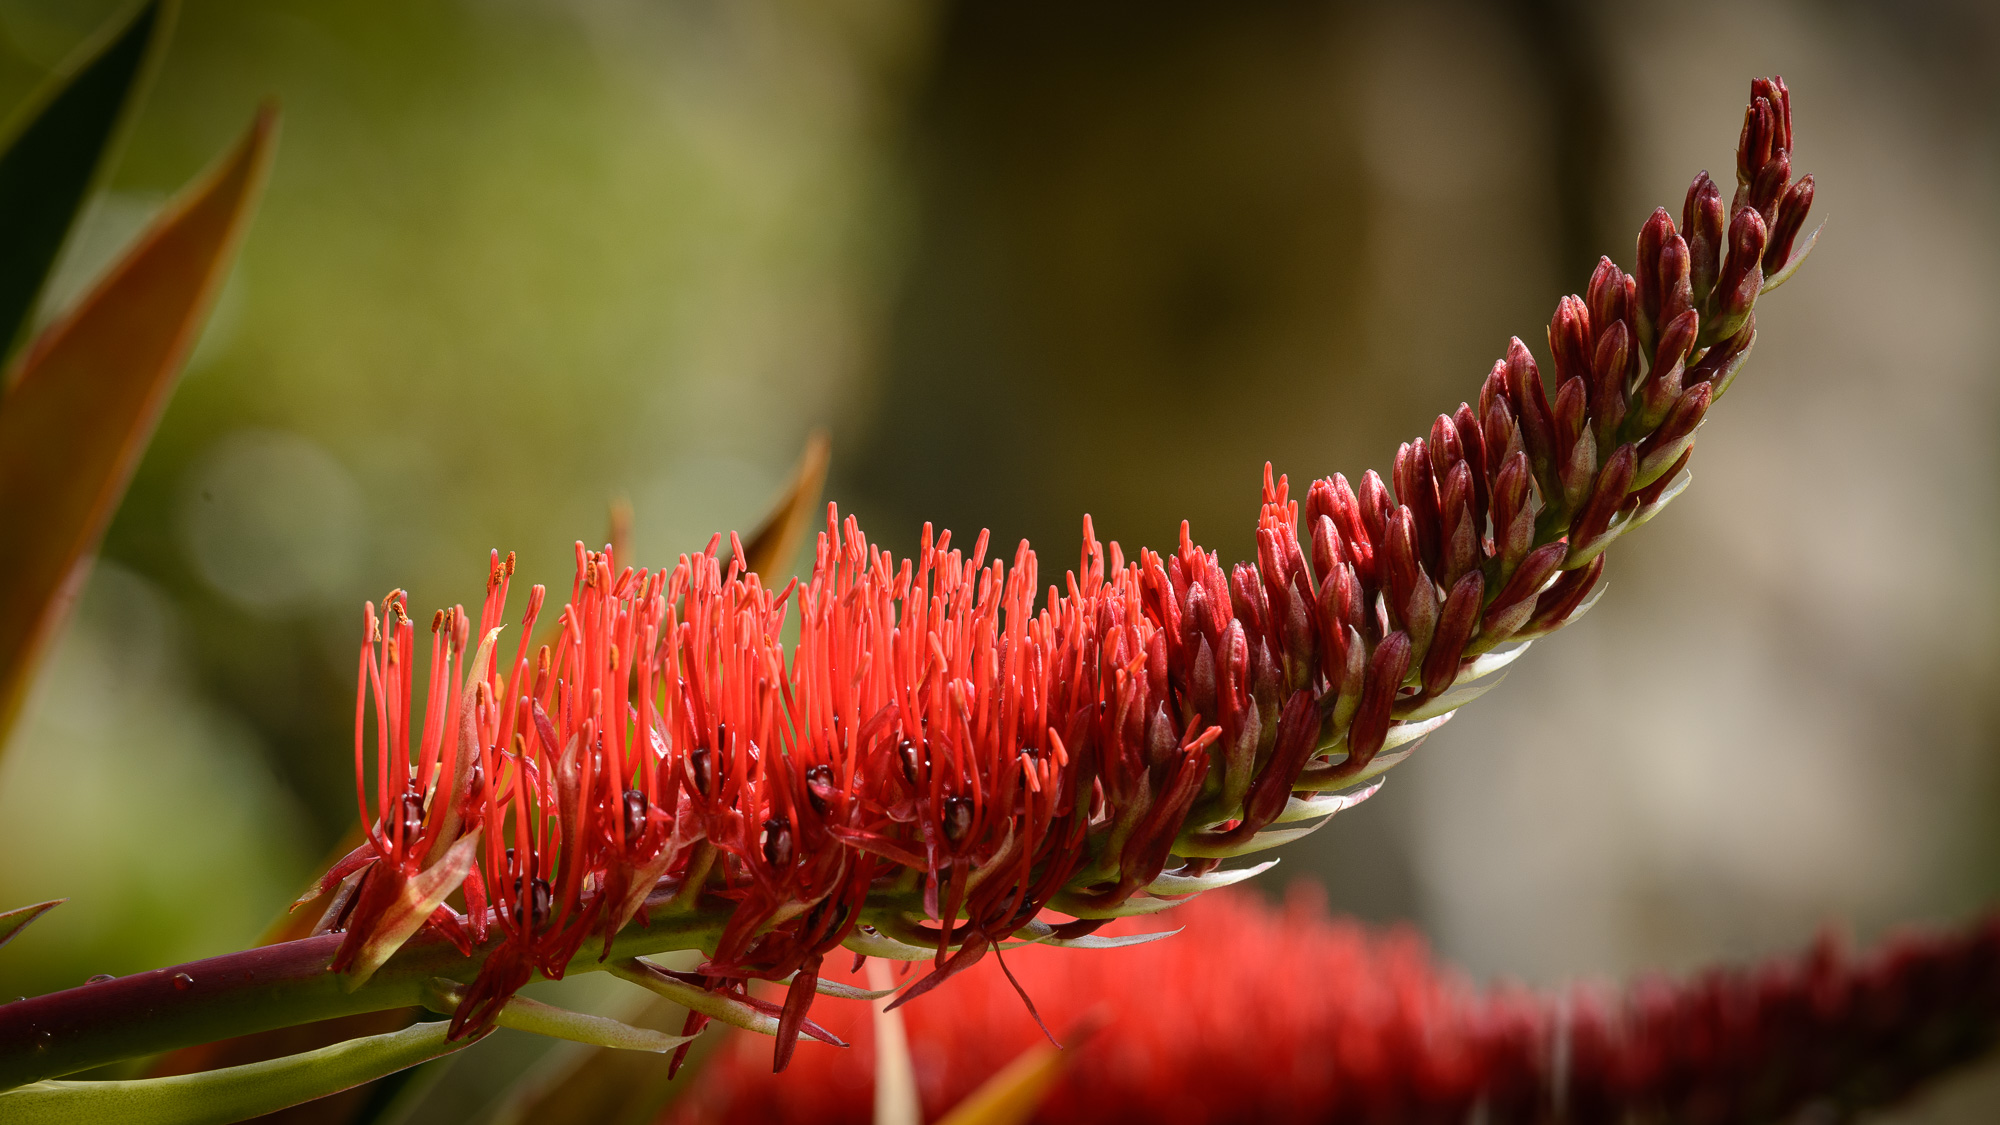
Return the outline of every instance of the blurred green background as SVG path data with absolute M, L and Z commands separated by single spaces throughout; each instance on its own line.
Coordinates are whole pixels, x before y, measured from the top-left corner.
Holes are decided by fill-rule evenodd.
M 640 561 L 656 564 L 759 517 L 814 425 L 834 432 L 831 496 L 890 548 L 908 550 L 922 521 L 1038 543 L 1049 571 L 1073 559 L 1082 513 L 1126 546 L 1171 544 L 1181 519 L 1226 557 L 1248 557 L 1262 462 L 1303 478 L 1386 466 L 1394 445 L 1470 394 L 1511 333 L 1541 350 L 1546 316 L 1603 251 L 1628 264 L 1636 225 L 1701 168 L 1727 169 L 1750 77 L 1780 71 L 1796 92 L 1799 166 L 1817 173 L 1826 232 L 1810 266 L 1769 304 L 1756 360 L 1704 434 L 1694 489 L 1613 561 L 1607 600 L 1434 739 L 1375 800 L 1289 853 L 1272 877 L 1322 880 L 1337 910 L 1415 921 L 1471 972 L 1535 982 L 1691 966 L 1796 946 L 1827 921 L 1869 937 L 1895 922 L 1956 919 L 2000 893 L 1995 750 L 1996 367 L 1987 329 L 1999 292 L 2000 18 L 1976 0 L 1694 3 L 1123 4 L 763 0 L 191 1 L 121 162 L 69 248 L 50 307 L 60 306 L 275 93 L 287 115 L 271 187 L 223 299 L 118 517 L 82 606 L 0 768 L 0 904 L 71 897 L 0 956 L 0 994 L 28 994 L 237 947 L 265 925 L 352 817 L 349 735 L 359 602 L 404 585 L 418 608 L 477 598 L 489 547 L 518 550 L 528 578 L 566 587 L 572 539 L 602 540 L 610 500 L 630 498 Z M 0 0 L 0 105 L 12 107 L 118 4 L 108 0 Z M 1987 1120 L 1975 1078 L 1914 1111 L 1925 1120 Z

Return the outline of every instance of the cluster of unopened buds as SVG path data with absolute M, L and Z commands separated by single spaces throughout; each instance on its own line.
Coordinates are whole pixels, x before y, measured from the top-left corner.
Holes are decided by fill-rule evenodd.
M 806 1015 L 833 951 L 936 963 L 899 1004 L 1013 943 L 1109 945 L 1092 933 L 1111 917 L 1156 911 L 1261 870 L 1218 865 L 1299 836 L 1373 792 L 1381 777 L 1536 638 L 1576 618 L 1600 588 L 1606 546 L 1653 516 L 1684 486 L 1697 427 L 1737 373 L 1755 337 L 1754 302 L 1798 266 L 1813 180 L 1791 181 L 1791 113 L 1782 80 L 1754 83 L 1729 208 L 1705 172 L 1690 187 L 1680 225 L 1661 209 L 1642 228 L 1633 274 L 1603 260 L 1582 296 L 1563 299 L 1548 330 L 1553 397 L 1527 345 L 1514 339 L 1476 396 L 1397 451 L 1391 476 L 1315 480 L 1299 505 L 1284 477 L 1265 476 L 1255 561 L 1226 567 L 1183 532 L 1176 551 L 1129 558 L 1085 532 L 1079 565 L 1043 592 L 1035 554 L 1023 542 L 1009 563 L 925 529 L 914 557 L 897 559 L 830 513 L 809 579 L 774 590 L 717 541 L 666 570 L 635 570 L 578 544 L 571 599 L 549 621 L 537 586 L 510 640 L 503 627 L 513 560 L 494 557 L 478 622 L 458 608 L 436 615 L 419 729 L 415 627 L 399 593 L 367 611 L 355 729 L 357 794 L 368 837 L 307 896 L 336 892 L 320 927 L 345 933 L 330 966 L 356 987 L 423 927 L 480 961 L 475 978 L 447 994 L 454 1036 L 482 1031 L 523 984 L 592 958 L 691 1005 L 690 1034 L 712 1017 L 776 1033 L 781 1068 L 800 1034 L 825 1035 Z M 683 918 L 707 960 L 679 977 L 616 949 L 617 934 L 661 916 Z M 781 1006 L 750 996 L 750 979 L 790 981 Z

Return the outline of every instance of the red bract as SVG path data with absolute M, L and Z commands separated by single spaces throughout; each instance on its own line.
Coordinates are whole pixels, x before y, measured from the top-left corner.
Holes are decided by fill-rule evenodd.
M 1739 1125 L 1785 1120 L 1811 1104 L 1848 1113 L 1893 1102 L 1927 1079 L 1984 1053 L 2000 1032 L 2000 918 L 1988 918 L 1952 933 L 1900 937 L 1859 958 L 1825 937 L 1806 952 L 1745 969 L 1717 969 L 1687 980 L 1646 979 L 1619 993 L 1591 987 L 1540 995 L 1518 987 L 1481 988 L 1433 962 L 1420 937 L 1406 929 L 1375 932 L 1302 903 L 1276 911 L 1247 896 L 1225 891 L 1175 913 L 1185 930 L 1171 940 L 1105 955 L 1026 949 L 1009 955 L 1008 966 L 1057 1032 L 1101 1021 L 1031 1119 L 1045 1124 L 1141 1120 L 1159 1125 L 1509 1123 L 1667 1121 Z M 829 1030 L 855 1042 L 852 1051 L 808 1050 L 782 1078 L 770 1075 L 756 1040 L 738 1035 L 725 1043 L 667 1119 L 673 1125 L 734 1122 L 867 1125 L 873 1115 L 873 1037 L 866 1008 L 845 1005 L 826 1019 Z M 968 972 L 948 1000 L 903 1009 L 925 1118 L 934 1121 L 1042 1037 L 1001 972 Z
M 456 609 L 437 618 L 423 734 L 412 743 L 412 632 L 399 594 L 388 600 L 389 636 L 378 637 L 372 609 L 357 714 L 357 774 L 370 841 L 326 877 L 347 887 L 328 924 L 349 931 L 336 965 L 356 984 L 425 921 L 486 958 L 455 1019 L 454 1034 L 480 1028 L 533 972 L 558 978 L 593 939 L 608 958 L 622 926 L 652 908 L 710 921 L 702 986 L 740 998 L 745 980 L 794 978 L 780 1025 L 780 1065 L 805 1017 L 823 957 L 837 947 L 936 963 L 902 1000 L 922 995 L 1012 937 L 1076 944 L 1110 917 L 1162 910 L 1181 897 L 1246 877 L 1217 863 L 1295 838 L 1351 804 L 1531 640 L 1574 619 L 1599 587 L 1605 546 L 1658 511 L 1682 487 L 1696 428 L 1737 369 L 1755 331 L 1748 313 L 1771 259 L 1759 207 L 1789 224 L 1789 101 L 1777 80 L 1757 85 L 1741 163 L 1747 177 L 1725 240 L 1712 184 L 1689 193 L 1696 254 L 1662 209 L 1641 232 L 1636 276 L 1603 261 L 1584 296 L 1565 299 L 1549 329 L 1557 396 L 1551 401 L 1529 348 L 1514 339 L 1478 394 L 1396 453 L 1389 487 L 1374 473 L 1315 481 L 1300 512 L 1285 478 L 1265 469 L 1254 561 L 1225 567 L 1183 530 L 1173 553 L 1126 555 L 1085 530 L 1078 565 L 1043 591 L 1035 553 L 1023 542 L 1009 561 L 990 559 L 983 533 L 968 555 L 926 526 L 913 557 L 898 559 L 830 512 L 810 578 L 775 592 L 712 544 L 666 571 L 633 570 L 578 545 L 575 583 L 548 642 L 529 654 L 543 591 L 535 588 L 512 663 L 500 665 L 496 645 L 512 562 L 494 559 L 471 668 L 469 619 Z M 374 802 L 367 800 L 368 700 L 374 699 Z M 437 907 L 462 879 L 464 914 Z

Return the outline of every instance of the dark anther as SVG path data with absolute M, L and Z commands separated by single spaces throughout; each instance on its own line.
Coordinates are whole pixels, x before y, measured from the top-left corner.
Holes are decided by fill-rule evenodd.
M 420 794 L 413 792 L 407 792 L 403 795 L 402 804 L 403 832 L 404 840 L 413 840 L 420 833 L 424 812 L 424 801 Z
M 968 797 L 955 796 L 944 799 L 941 819 L 943 833 L 947 842 L 955 847 L 963 842 L 972 829 L 974 817 L 973 803 Z
M 624 826 L 625 838 L 628 842 L 637 839 L 643 835 L 647 823 L 649 804 L 646 795 L 637 789 L 627 789 L 623 796 Z
M 709 796 L 713 781 L 712 752 L 704 747 L 697 747 L 689 752 L 688 760 L 691 777 L 697 793 L 704 796 Z
M 898 754 L 906 781 L 913 787 L 919 784 L 920 767 L 921 763 L 918 749 L 915 744 L 907 739 L 903 739 L 898 746 Z
M 545 923 L 553 908 L 553 894 L 549 882 L 540 878 L 534 878 L 530 885 L 531 908 L 533 917 L 532 927 L 538 929 Z M 513 916 L 517 925 L 523 920 L 520 902 L 521 881 L 517 876 L 514 886 L 515 905 L 513 911 Z
M 791 828 L 787 821 L 781 818 L 766 820 L 764 825 L 763 851 L 768 862 L 774 869 L 783 870 L 790 869 L 793 857 L 793 842 Z
M 812 806 L 819 815 L 824 816 L 828 813 L 835 790 L 835 783 L 830 766 L 823 764 L 811 767 L 806 773 L 808 796 Z

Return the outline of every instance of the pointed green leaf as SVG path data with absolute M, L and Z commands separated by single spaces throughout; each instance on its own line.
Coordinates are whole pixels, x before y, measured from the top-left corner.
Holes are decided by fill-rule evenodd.
M 0 913 L 0 946 L 4 946 L 30 924 L 52 908 L 67 901 L 67 899 L 57 899 L 10 910 Z
M 108 1081 L 41 1081 L 0 1093 L 0 1119 L 14 1125 L 212 1125 L 243 1120 L 342 1091 L 461 1049 L 473 1040 L 447 1041 L 445 1022 L 427 1022 L 396 1032 L 353 1040 L 303 1054 L 200 1073 L 161 1078 Z
M 236 149 L 170 203 L 129 252 L 73 308 L 41 334 L 19 359 L 0 409 L 0 526 L 7 529 L 8 549 L 0 553 L 0 747 L 16 714 L 36 660 L 59 629 L 87 571 L 88 560 L 116 508 L 227 271 L 266 175 L 276 136 L 276 110 L 266 106 Z
M 678 1036 L 636 1027 L 616 1019 L 572 1011 L 516 995 L 508 1000 L 495 1018 L 496 1025 L 539 1035 L 615 1049 L 665 1053 L 692 1040 L 695 1036 Z M 436 1012 L 449 1015 L 458 1008 L 464 997 L 464 987 L 454 982 L 440 978 L 432 980 L 425 991 L 425 1006 Z
M 1318 795 L 1305 798 L 1294 796 L 1288 798 L 1287 805 L 1272 822 L 1277 824 L 1292 823 L 1327 816 L 1352 808 L 1373 796 L 1387 780 L 1382 777 L 1378 777 L 1366 786 L 1328 795 Z
M 1506 677 L 1503 673 L 1485 681 L 1456 688 L 1425 702 L 1398 716 L 1403 723 L 1412 724 L 1435 718 L 1440 718 L 1479 698 L 1503 682 Z
M 1273 859 L 1249 867 L 1227 870 L 1219 870 L 1198 876 L 1186 876 L 1168 873 L 1158 877 L 1146 888 L 1149 894 L 1169 896 L 1195 894 L 1236 884 L 1255 877 L 1277 865 L 1279 860 Z
M 23 332 L 63 243 L 91 189 L 112 162 L 122 128 L 141 99 L 173 24 L 173 6 L 155 1 L 142 4 L 92 37 L 9 120 L 0 143 L 0 353 L 10 348 Z
M 708 1016 L 718 1022 L 761 1034 L 775 1036 L 779 1026 L 778 1018 L 727 996 L 691 985 L 667 975 L 643 959 L 635 958 L 622 962 L 613 962 L 609 968 L 614 975 L 645 988 L 681 1006 Z M 800 1039 L 809 1038 L 802 1033 Z

